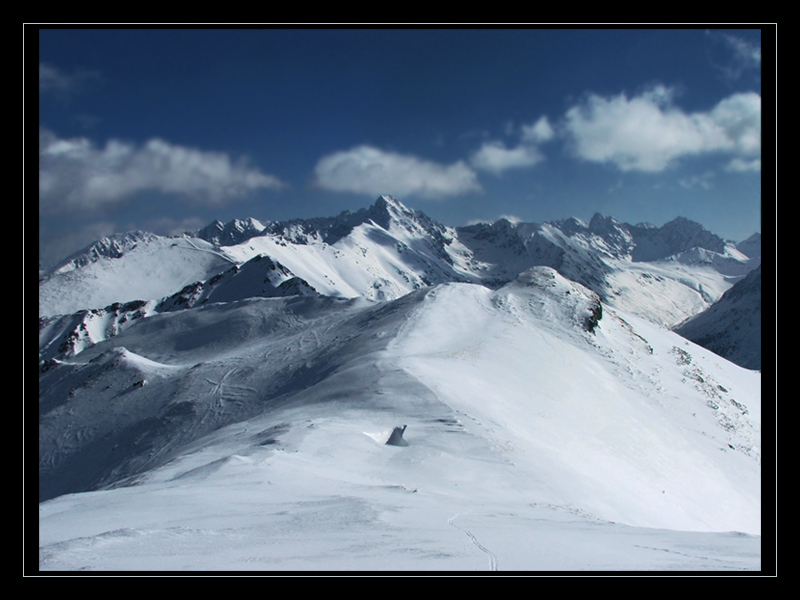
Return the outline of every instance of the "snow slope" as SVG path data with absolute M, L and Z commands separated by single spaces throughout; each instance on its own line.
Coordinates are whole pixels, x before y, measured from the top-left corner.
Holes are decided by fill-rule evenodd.
M 81 256 L 71 259 L 46 275 L 39 283 L 39 318 L 72 314 L 81 310 L 103 308 L 117 302 L 143 301 L 163 298 L 196 281 L 205 280 L 230 267 L 233 261 L 208 243 L 195 237 L 163 237 L 150 234 L 135 242 L 121 245 L 107 240 L 117 251 L 97 256 L 93 245 Z
M 557 504 L 575 506 L 608 520 L 639 526 L 697 530 L 738 530 L 753 533 L 760 532 L 760 376 L 728 365 L 725 361 L 635 317 L 606 310 L 595 335 L 587 333 L 581 325 L 588 311 L 587 291 L 546 268 L 537 268 L 495 293 L 478 287 L 448 286 L 431 294 L 421 323 L 398 340 L 404 364 L 447 405 L 481 423 L 486 437 L 526 472 L 539 474 L 542 488 L 558 481 Z
M 388 302 L 325 297 L 253 298 L 153 316 L 68 360 L 53 362 L 40 378 L 40 445 L 39 568 L 46 570 L 713 570 L 760 569 L 760 373 L 744 370 L 658 326 L 598 304 L 598 295 L 544 267 L 530 270 L 499 290 L 460 282 L 425 287 Z M 405 424 L 407 447 L 380 444 L 385 432 Z
M 719 300 L 706 310 L 681 324 L 674 330 L 679 334 L 740 365 L 750 369 L 761 369 L 761 269 L 760 265 L 728 290 Z
M 713 316 L 744 289 L 757 292 L 758 237 L 737 248 L 683 218 L 661 227 L 627 225 L 596 214 L 588 225 L 576 219 L 544 224 L 500 222 L 450 229 L 386 196 L 369 208 L 328 218 L 266 224 L 252 219 L 213 223 L 194 236 L 167 238 L 138 232 L 101 240 L 40 278 L 39 417 L 39 569 L 44 570 L 590 570 L 758 570 L 761 566 L 761 373 L 742 368 L 668 330 L 693 315 Z

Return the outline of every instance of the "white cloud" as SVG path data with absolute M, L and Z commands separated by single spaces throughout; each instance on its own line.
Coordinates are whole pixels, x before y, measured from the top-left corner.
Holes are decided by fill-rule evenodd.
M 420 159 L 414 156 L 384 151 L 365 144 L 346 151 L 337 152 L 321 158 L 315 167 L 316 185 L 327 190 L 359 193 L 374 196 L 386 193 L 401 197 L 412 195 L 432 199 L 464 194 L 481 190 L 475 173 L 462 160 L 448 166 Z
M 683 157 L 715 152 L 722 152 L 751 157 L 760 156 L 761 129 L 760 125 L 761 97 L 755 93 L 735 94 L 723 100 L 709 112 L 685 113 L 673 105 L 671 89 L 658 86 L 645 93 L 629 99 L 625 94 L 607 98 L 592 94 L 581 104 L 570 108 L 565 115 L 564 129 L 574 155 L 585 160 L 612 164 L 624 171 L 634 170 L 652 172 L 662 171 Z
M 530 167 L 544 160 L 544 155 L 534 146 L 520 145 L 514 148 L 508 149 L 500 142 L 488 142 L 483 144 L 479 150 L 472 155 L 470 161 L 473 166 L 478 169 L 489 171 L 495 174 L 499 174 L 508 169 Z
M 759 94 L 752 92 L 735 94 L 723 100 L 709 113 L 709 117 L 724 130 L 728 144 L 727 150 L 746 157 L 760 156 L 761 150 L 761 98 Z
M 142 192 L 152 191 L 175 195 L 185 201 L 196 204 L 218 205 L 257 189 L 278 189 L 285 186 L 279 179 L 250 166 L 243 160 L 234 162 L 225 153 L 204 151 L 172 144 L 159 139 L 153 139 L 141 146 L 110 139 L 104 148 L 99 148 L 86 138 L 59 139 L 47 129 L 40 129 L 39 144 L 39 187 L 40 209 L 52 214 L 64 209 L 89 209 L 113 205 Z
M 542 116 L 537 122 L 530 126 L 524 125 L 522 127 L 522 139 L 524 143 L 540 144 L 549 141 L 554 138 L 555 133 L 546 116 Z
M 549 141 L 555 137 L 555 133 L 547 118 L 543 116 L 533 125 L 521 125 L 520 141 L 516 146 L 509 148 L 502 142 L 496 140 L 484 142 L 480 148 L 470 158 L 471 165 L 477 169 L 491 172 L 498 175 L 509 169 L 532 167 L 546 159 L 538 147 L 539 144 Z M 506 129 L 507 133 L 512 133 L 513 126 L 508 125 Z

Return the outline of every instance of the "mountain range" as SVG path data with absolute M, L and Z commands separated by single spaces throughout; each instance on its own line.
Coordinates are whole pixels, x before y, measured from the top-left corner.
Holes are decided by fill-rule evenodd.
M 760 236 L 755 235 L 741 244 L 724 241 L 698 224 L 680 217 L 658 228 L 646 224 L 630 225 L 596 214 L 588 224 L 575 218 L 551 223 L 512 223 L 507 220 L 455 228 L 445 226 L 385 195 L 367 209 L 345 212 L 336 217 L 264 223 L 252 218 L 224 223 L 217 221 L 192 234 L 168 238 L 139 231 L 102 239 L 58 265 L 39 279 L 40 330 L 49 332 L 40 341 L 45 359 L 64 355 L 57 348 L 94 343 L 117 331 L 121 321 L 205 302 L 314 293 L 335 297 L 361 297 L 377 301 L 392 300 L 417 289 L 448 282 L 474 283 L 497 289 L 531 266 L 547 266 L 598 293 L 603 301 L 671 329 L 696 317 L 751 271 L 760 279 Z M 746 346 L 748 368 L 760 368 L 760 336 L 747 333 L 742 343 L 732 341 L 725 347 Z M 708 340 L 701 318 L 689 331 L 691 340 Z M 735 356 L 718 344 L 715 351 L 735 360 Z M 760 325 L 760 303 L 750 317 Z M 726 314 L 724 303 L 713 312 Z
M 236 569 L 423 569 L 510 568 L 541 570 L 559 560 L 562 569 L 734 569 L 760 566 L 760 238 L 734 244 L 681 217 L 660 227 L 626 224 L 598 214 L 587 223 L 577 219 L 546 223 L 486 222 L 462 227 L 447 227 L 386 195 L 369 207 L 327 218 L 272 222 L 249 219 L 213 223 L 197 232 L 168 237 L 139 232 L 104 238 L 39 276 L 39 443 L 40 569 L 162 569 Z M 575 553 L 576 544 L 603 539 L 596 552 Z M 603 562 L 608 544 L 621 546 L 619 559 Z M 535 539 L 563 544 L 564 551 L 546 552 Z M 649 543 L 667 552 L 657 558 L 643 550 Z

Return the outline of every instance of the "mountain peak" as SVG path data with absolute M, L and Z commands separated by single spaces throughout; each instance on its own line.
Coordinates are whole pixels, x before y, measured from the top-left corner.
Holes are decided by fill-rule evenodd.
M 119 258 L 142 242 L 146 242 L 160 237 L 154 234 L 136 230 L 103 237 L 74 254 L 52 269 L 52 273 L 62 273 L 83 267 L 104 258 Z
M 584 233 L 588 229 L 589 225 L 579 218 L 573 217 L 568 218 L 552 222 L 551 224 L 561 230 L 565 235 L 570 236 L 580 233 Z
M 743 253 L 745 255 L 750 258 L 756 258 L 761 256 L 761 233 L 755 233 L 747 239 L 736 244 L 736 249 Z
M 631 257 L 635 261 L 653 261 L 680 253 L 695 248 L 702 248 L 719 253 L 724 253 L 726 245 L 723 239 L 712 233 L 700 224 L 685 217 L 679 216 L 658 228 L 630 227 L 636 245 Z
M 392 207 L 400 210 L 407 211 L 410 210 L 406 207 L 399 201 L 392 196 L 388 195 L 381 195 L 375 200 L 374 206 L 387 207 Z
M 598 212 L 593 215 L 590 221 L 589 226 L 590 231 L 595 232 L 604 232 L 610 230 L 618 225 L 618 221 L 610 216 L 605 216 Z
M 372 220 L 378 225 L 385 229 L 389 229 L 391 221 L 406 218 L 413 218 L 416 212 L 408 208 L 391 196 L 385 195 L 381 195 L 367 211 L 367 218 Z
M 201 229 L 197 232 L 196 236 L 218 246 L 225 246 L 238 244 L 250 238 L 261 234 L 265 230 L 265 225 L 251 217 L 244 219 L 234 219 L 226 223 L 216 220 L 207 226 Z

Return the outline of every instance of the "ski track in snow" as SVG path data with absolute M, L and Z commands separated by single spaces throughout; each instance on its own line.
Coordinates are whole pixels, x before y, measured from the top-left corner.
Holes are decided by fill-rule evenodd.
M 235 401 L 239 398 L 245 398 L 249 394 L 253 394 L 257 391 L 254 388 L 237 384 L 227 383 L 228 378 L 233 374 L 238 371 L 238 367 L 226 371 L 219 381 L 214 381 L 206 376 L 205 381 L 213 386 L 210 395 L 218 397 L 220 401 L 229 400 Z
M 469 530 L 462 528 L 455 524 L 456 519 L 466 513 L 459 513 L 448 519 L 448 524 L 466 535 L 474 546 L 487 556 L 489 560 L 489 571 L 498 571 L 498 561 L 496 555 L 480 543 L 474 534 L 472 534 Z

